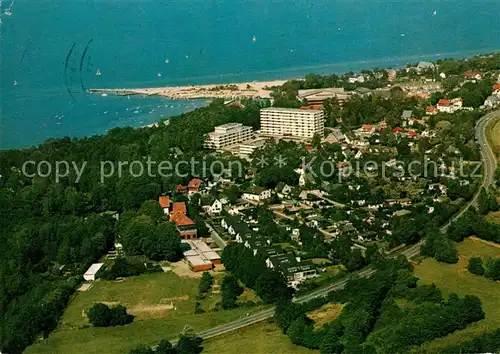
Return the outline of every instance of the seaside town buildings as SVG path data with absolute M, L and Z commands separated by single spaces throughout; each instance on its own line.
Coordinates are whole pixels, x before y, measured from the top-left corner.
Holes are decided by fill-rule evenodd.
M 246 140 L 250 140 L 253 136 L 253 132 L 252 127 L 242 125 L 241 123 L 228 123 L 215 127 L 214 132 L 207 134 L 205 143 L 205 147 L 215 149 L 219 149 L 236 144 L 242 142 Z
M 313 109 L 309 110 L 286 108 L 264 108 L 260 110 L 261 136 L 280 137 L 286 136 L 302 138 L 312 138 L 316 133 L 323 138 L 324 132 L 324 114 L 322 110 L 317 110 Z
M 335 98 L 342 102 L 352 96 L 352 91 L 347 91 L 343 88 L 325 88 L 323 89 L 307 89 L 299 90 L 297 98 L 301 101 L 306 100 L 309 105 L 322 105 L 326 99 L 330 99 Z
M 159 203 L 165 214 L 165 215 L 169 215 L 169 220 L 175 223 L 176 226 L 182 239 L 187 240 L 197 239 L 197 234 L 196 223 L 187 216 L 187 210 L 185 202 L 171 202 L 169 196 L 159 196 Z
M 462 99 L 463 98 L 460 97 L 453 99 L 450 100 L 446 99 L 440 99 L 438 102 L 436 107 L 439 112 L 446 113 L 453 113 L 461 109 L 462 109 L 463 103 Z

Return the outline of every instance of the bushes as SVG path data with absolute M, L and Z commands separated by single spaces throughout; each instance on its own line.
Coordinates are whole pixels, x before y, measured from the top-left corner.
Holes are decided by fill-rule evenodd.
M 199 299 L 203 299 L 208 291 L 210 290 L 213 284 L 213 278 L 211 274 L 209 272 L 205 271 L 200 279 L 198 295 L 197 298 Z
M 105 269 L 99 272 L 99 277 L 106 280 L 113 280 L 121 277 L 125 277 L 136 276 L 145 273 L 162 272 L 161 267 L 150 263 L 146 263 L 146 266 L 143 261 L 119 257 L 114 260 L 112 264 Z
M 426 238 L 425 242 L 421 248 L 421 255 L 433 257 L 440 262 L 451 263 L 457 263 L 458 259 L 458 254 L 454 242 L 449 239 L 444 235 L 437 230 L 432 230 L 434 231 L 429 232 Z
M 474 274 L 479 275 L 484 275 L 485 271 L 485 270 L 482 263 L 482 259 L 479 257 L 474 257 L 470 259 L 469 258 L 468 269 L 469 271 Z
M 120 305 L 111 308 L 106 305 L 102 303 L 95 303 L 87 312 L 87 316 L 91 324 L 95 327 L 99 327 L 118 326 L 125 325 L 130 323 L 134 320 L 134 316 L 131 315 L 126 312 L 126 308 L 124 306 Z
M 201 347 L 203 339 L 195 335 L 191 328 L 186 329 L 180 334 L 179 339 L 176 345 L 172 345 L 171 341 L 165 340 L 161 340 L 154 350 L 150 347 L 145 345 L 141 345 L 135 348 L 128 352 L 128 354 L 197 354 L 202 352 L 204 347 Z
M 476 337 L 469 341 L 457 345 L 446 347 L 439 352 L 443 354 L 468 353 L 493 353 L 500 352 L 500 329 L 495 331 L 483 334 Z
M 238 307 L 237 300 L 239 296 L 243 293 L 243 288 L 239 286 L 237 279 L 233 276 L 229 274 L 226 274 L 222 282 L 221 289 L 221 305 L 223 309 L 229 309 Z
M 247 248 L 242 244 L 234 244 L 226 246 L 222 254 L 222 260 L 227 270 L 231 272 L 235 277 L 249 288 L 254 289 L 259 297 L 266 303 L 272 303 L 282 298 L 286 298 L 290 299 L 292 296 L 292 290 L 287 285 L 286 281 L 279 272 L 266 267 L 264 259 L 258 256 L 254 256 L 251 250 Z

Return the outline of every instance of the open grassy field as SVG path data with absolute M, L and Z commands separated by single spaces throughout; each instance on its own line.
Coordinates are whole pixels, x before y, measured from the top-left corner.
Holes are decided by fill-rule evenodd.
M 496 211 L 498 212 L 491 212 L 486 216 L 486 220 L 491 222 L 500 223 L 500 211 Z
M 468 340 L 477 335 L 483 332 L 492 330 L 500 327 L 500 282 L 495 282 L 482 277 L 471 274 L 467 269 L 468 259 L 472 257 L 483 257 L 484 259 L 492 257 L 500 257 L 500 247 L 488 243 L 476 238 L 469 238 L 456 246 L 460 256 L 458 264 L 448 264 L 440 263 L 431 258 L 427 258 L 421 263 L 415 267 L 415 273 L 420 279 L 419 283 L 424 284 L 435 283 L 442 291 L 445 298 L 449 293 L 454 292 L 461 296 L 468 294 L 478 296 L 481 300 L 486 316 L 484 320 L 470 325 L 464 330 L 455 332 L 449 335 L 422 346 L 422 350 L 432 352 L 433 348 L 445 346 L 462 342 Z
M 319 353 L 319 350 L 312 350 L 294 345 L 286 335 L 282 334 L 276 323 L 263 322 L 208 340 L 203 343 L 204 349 L 203 353 L 212 354 L 230 354 L 239 353 L 244 354 L 248 353 L 255 354 L 306 354 Z
M 207 329 L 245 316 L 249 312 L 257 311 L 261 308 L 241 308 L 225 311 L 209 312 L 198 314 L 193 314 L 198 288 L 199 279 L 180 277 L 172 273 L 155 273 L 128 278 L 121 282 L 111 281 L 97 281 L 88 292 L 79 292 L 75 294 L 63 316 L 59 327 L 45 340 L 33 345 L 27 349 L 26 353 L 68 354 L 77 353 L 123 353 L 140 344 L 154 345 L 162 339 L 175 339 L 185 325 L 190 325 L 197 331 Z M 133 323 L 125 326 L 98 328 L 91 327 L 88 323 L 84 312 L 96 302 L 104 302 L 110 304 L 124 304 L 136 318 Z M 210 309 L 207 302 L 204 306 L 204 310 Z
M 88 323 L 85 312 L 89 308 L 95 303 L 102 302 L 110 305 L 121 304 L 127 307 L 128 312 L 136 316 L 137 321 L 153 317 L 157 318 L 175 314 L 188 314 L 192 312 L 198 288 L 199 279 L 181 277 L 173 273 L 153 273 L 124 279 L 123 281 L 107 281 L 101 280 L 94 283 L 91 289 L 85 292 L 76 292 L 63 316 L 61 325 L 71 327 L 80 326 Z

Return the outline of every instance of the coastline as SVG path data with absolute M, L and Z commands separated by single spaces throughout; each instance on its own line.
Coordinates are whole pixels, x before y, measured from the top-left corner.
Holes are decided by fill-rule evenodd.
M 175 100 L 209 99 L 220 98 L 228 99 L 235 98 L 270 98 L 270 87 L 283 85 L 288 80 L 272 80 L 268 81 L 256 81 L 236 83 L 198 85 L 145 88 L 132 88 L 128 89 L 122 88 L 114 89 L 104 88 L 88 89 L 89 94 L 102 94 L 100 95 L 115 94 L 121 96 L 135 95 L 152 96 L 157 96 Z

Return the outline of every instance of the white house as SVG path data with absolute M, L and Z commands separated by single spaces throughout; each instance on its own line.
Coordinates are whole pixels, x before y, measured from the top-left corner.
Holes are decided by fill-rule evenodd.
M 461 97 L 460 97 L 449 100 L 445 99 L 440 99 L 436 107 L 439 112 L 448 113 L 453 113 L 457 111 L 458 110 L 462 109 L 463 105 L 463 101 Z
M 500 104 L 500 97 L 495 95 L 491 95 L 487 97 L 484 103 L 484 106 L 489 108 L 493 108 L 499 106 Z
M 210 215 L 214 215 L 219 214 L 221 213 L 223 209 L 223 205 L 221 201 L 217 199 L 209 206 L 208 205 L 207 212 Z
M 85 273 L 84 275 L 84 279 L 87 281 L 95 281 L 95 277 L 98 272 L 102 267 L 105 264 L 103 263 L 95 263 L 91 265 Z
M 271 196 L 271 190 L 256 186 L 251 186 L 243 193 L 242 198 L 247 200 L 262 201 L 263 201 L 270 198 Z

